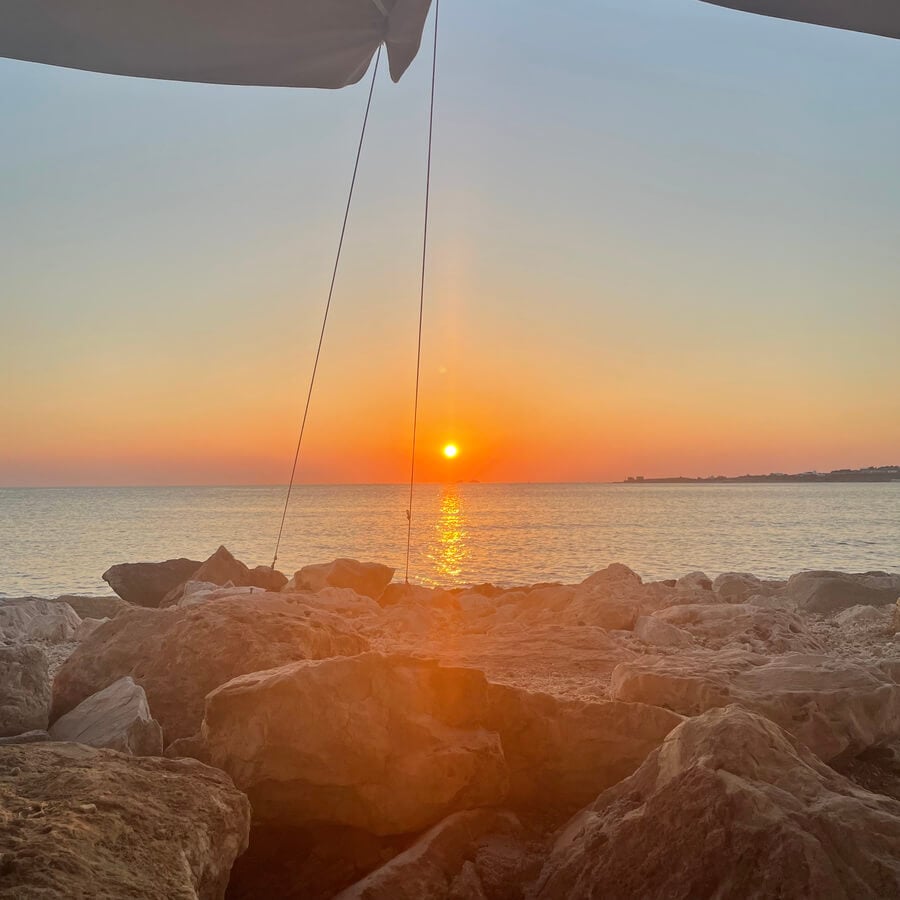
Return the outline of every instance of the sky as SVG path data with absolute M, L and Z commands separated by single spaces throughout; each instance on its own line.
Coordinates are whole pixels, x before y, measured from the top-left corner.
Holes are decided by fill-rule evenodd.
M 442 5 L 417 468 L 422 481 L 616 481 L 626 477 L 818 470 L 900 463 L 900 42 L 742 14 L 691 0 L 576 0 L 551 7 L 533 0 L 453 0 Z M 289 474 L 366 98 L 366 83 L 337 92 L 181 84 L 107 76 L 0 59 L 0 485 L 283 484 Z M 409 475 L 430 58 L 425 48 L 398 86 L 381 72 L 298 473 L 300 482 L 402 482 Z M 439 452 L 448 441 L 461 450 L 451 462 Z

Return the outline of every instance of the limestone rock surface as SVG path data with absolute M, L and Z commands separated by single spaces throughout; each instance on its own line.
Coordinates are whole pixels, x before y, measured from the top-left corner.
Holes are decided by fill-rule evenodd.
M 184 558 L 158 562 L 124 563 L 111 566 L 102 576 L 116 594 L 128 603 L 146 607 L 158 607 L 167 593 L 188 579 L 201 566 L 201 562 Z
M 631 777 L 604 793 L 574 819 L 558 838 L 531 895 L 538 900 L 576 900 L 605 897 L 621 900 L 691 900 L 702 897 L 799 900 L 807 898 L 852 898 L 862 900 L 900 896 L 900 802 L 862 790 L 830 768 L 771 721 L 736 707 L 713 711 L 680 725 Z
M 691 634 L 681 628 L 655 616 L 642 616 L 637 619 L 634 629 L 635 636 L 645 643 L 659 647 L 677 648 L 693 646 L 695 642 Z
M 194 898 L 216 900 L 223 898 L 233 860 L 246 848 L 250 814 L 246 798 L 236 790 L 226 775 L 196 762 L 132 757 L 76 744 L 42 744 L 0 746 L 0 898 L 27 900 L 42 898 Z
M 46 729 L 50 705 L 51 689 L 47 656 L 41 648 L 33 645 L 14 644 L 8 646 L 0 645 L 0 737 L 19 735 L 24 732 Z
M 292 661 L 358 653 L 366 649 L 368 643 L 339 618 L 303 604 L 299 598 L 265 593 L 244 598 L 228 598 L 184 609 L 135 609 L 122 613 L 82 642 L 61 668 L 53 684 L 52 721 L 119 678 L 130 675 L 145 691 L 154 717 L 163 728 L 165 744 L 197 733 L 202 720 L 205 694 L 236 676 L 266 669 Z
M 58 742 L 76 742 L 99 748 L 107 748 L 137 756 L 162 756 L 162 728 L 152 717 L 144 690 L 126 675 L 83 701 L 75 708 L 58 719 L 50 729 L 51 739 Z
M 489 706 L 481 721 L 484 725 L 499 734 L 503 753 L 510 772 L 510 790 L 507 803 L 514 808 L 550 817 L 559 812 L 569 815 L 589 802 L 601 791 L 630 775 L 682 720 L 681 716 L 662 708 L 623 702 L 567 700 L 492 683 L 488 689 Z
M 664 657 L 650 657 L 620 665 L 613 673 L 610 692 L 618 700 L 659 705 L 688 716 L 736 703 L 771 719 L 803 742 L 825 761 L 858 754 L 869 748 L 900 737 L 900 686 L 881 669 L 821 655 L 791 654 L 770 659 L 756 654 L 724 651 Z
M 202 730 L 208 761 L 228 772 L 251 799 L 255 821 L 296 826 L 317 822 L 358 827 L 380 836 L 422 830 L 457 810 L 502 803 L 508 791 L 509 775 L 497 733 L 470 724 L 487 704 L 487 683 L 479 671 L 440 667 L 428 661 L 370 653 L 359 656 L 297 663 L 237 678 L 209 694 Z
M 75 641 L 80 641 L 84 640 L 110 619 L 105 618 L 100 619 L 96 618 L 88 618 L 83 620 L 76 630 L 73 637 Z
M 338 894 L 334 900 L 449 900 L 453 898 L 475 900 L 485 896 L 477 862 L 480 851 L 483 861 L 486 857 L 483 851 L 499 840 L 519 840 L 520 876 L 524 879 L 530 859 L 522 841 L 524 829 L 514 813 L 487 809 L 458 812 L 450 816 L 429 830 L 408 849 L 360 881 Z M 504 872 L 508 882 L 505 886 L 509 897 L 515 893 L 514 873 Z
M 808 631 L 800 617 L 786 610 L 760 607 L 752 604 L 687 604 L 665 608 L 654 613 L 654 618 L 685 631 L 704 647 L 717 650 L 736 648 L 771 654 L 790 652 L 817 653 L 824 649 L 820 641 Z
M 786 586 L 786 582 L 770 579 L 762 579 L 752 573 L 728 572 L 720 575 L 713 581 L 712 589 L 724 602 L 744 603 L 754 596 L 769 596 L 782 592 Z
M 75 632 L 81 623 L 81 619 L 68 604 L 36 598 L 22 598 L 20 599 L 0 600 L 0 640 L 19 642 L 37 642 L 51 644 L 65 643 L 74 640 Z
M 328 587 L 341 588 L 350 588 L 360 595 L 375 599 L 381 595 L 390 583 L 395 573 L 394 569 L 382 564 L 373 562 L 362 562 L 352 559 L 340 558 L 331 562 L 308 565 L 297 571 L 294 576 L 283 589 L 291 592 L 302 591 L 318 591 Z
M 853 574 L 833 571 L 808 571 L 792 575 L 787 584 L 787 592 L 802 611 L 829 614 L 858 605 L 885 606 L 893 604 L 900 598 L 900 575 L 878 572 Z
M 67 603 L 82 620 L 101 619 L 112 618 L 123 610 L 131 608 L 132 604 L 128 603 L 120 597 L 114 595 L 98 596 L 63 595 L 56 598 L 54 602 Z

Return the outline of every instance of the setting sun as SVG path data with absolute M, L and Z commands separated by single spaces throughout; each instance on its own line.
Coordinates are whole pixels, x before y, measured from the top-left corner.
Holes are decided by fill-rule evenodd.
M 454 444 L 446 444 L 443 449 L 443 455 L 448 459 L 452 459 L 457 456 L 459 451 L 457 446 Z

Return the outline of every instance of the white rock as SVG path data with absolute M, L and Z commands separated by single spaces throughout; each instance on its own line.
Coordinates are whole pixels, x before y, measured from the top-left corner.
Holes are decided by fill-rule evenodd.
M 0 638 L 17 642 L 66 643 L 74 640 L 76 631 L 82 620 L 67 603 L 31 598 L 3 601 L 0 601 Z
M 881 623 L 887 625 L 890 620 L 892 610 L 866 605 L 857 605 L 844 610 L 834 616 L 834 621 L 842 625 L 861 625 Z
M 162 731 L 159 724 L 152 718 L 144 690 L 129 677 L 122 677 L 105 689 L 89 697 L 68 713 L 57 720 L 49 730 L 53 741 L 80 743 L 99 748 L 107 748 L 137 756 L 162 756 Z
M 689 633 L 654 616 L 641 616 L 635 624 L 634 631 L 636 637 L 648 644 L 661 647 L 686 647 L 694 644 L 694 639 Z
M 79 642 L 83 641 L 89 637 L 102 625 L 111 620 L 107 618 L 97 619 L 89 618 L 83 620 L 75 632 L 74 639 Z

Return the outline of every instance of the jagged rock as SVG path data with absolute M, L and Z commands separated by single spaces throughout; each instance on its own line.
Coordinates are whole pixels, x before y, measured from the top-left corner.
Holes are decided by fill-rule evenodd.
M 0 746 L 15 744 L 26 744 L 50 741 L 50 737 L 48 732 L 43 730 L 32 730 L 20 734 L 4 737 L 0 737 Z
M 677 579 L 675 586 L 678 588 L 684 588 L 692 590 L 698 590 L 711 591 L 713 585 L 712 581 L 703 571 L 694 571 Z
M 75 631 L 74 636 L 74 640 L 79 642 L 86 639 L 110 619 L 105 618 L 101 619 L 93 618 L 83 619 L 81 623 Z
M 0 601 L 0 639 L 16 642 L 38 642 L 52 644 L 63 643 L 72 641 L 81 619 L 68 604 L 36 598 L 24 598 Z
M 827 571 L 809 571 L 793 575 L 787 582 L 787 592 L 802 611 L 819 613 L 834 613 L 856 605 L 886 606 L 895 603 L 900 595 L 900 576 L 879 572 L 855 574 Z
M 0 897 L 198 898 L 212 900 L 223 898 L 232 862 L 247 846 L 250 812 L 246 798 L 236 790 L 225 774 L 195 762 L 131 757 L 76 744 L 49 743 L 0 747 Z
M 662 658 L 648 657 L 620 665 L 612 674 L 611 695 L 620 700 L 658 705 L 690 716 L 735 702 L 778 723 L 826 761 L 857 755 L 868 748 L 893 739 L 900 733 L 900 686 L 878 668 L 867 668 L 848 661 L 819 655 L 788 655 L 772 659 L 748 653 L 725 651 L 718 653 L 695 653 Z
M 637 638 L 646 643 L 654 646 L 674 648 L 692 646 L 695 644 L 692 634 L 655 616 L 639 616 L 634 627 L 634 633 Z
M 158 607 L 169 592 L 190 578 L 197 569 L 201 566 L 201 562 L 184 558 L 155 563 L 146 562 L 117 564 L 109 568 L 102 577 L 119 597 L 131 604 L 146 607 Z
M 871 900 L 900 894 L 900 802 L 864 791 L 833 771 L 771 721 L 735 707 L 704 714 L 679 726 L 632 776 L 603 794 L 573 820 L 559 836 L 531 895 L 538 900 L 578 900 L 611 896 L 623 900 L 667 900 L 705 897 L 762 898 L 857 898 Z
M 308 565 L 297 571 L 294 576 L 283 589 L 290 592 L 301 591 L 310 591 L 315 592 L 327 587 L 349 588 L 361 595 L 377 600 L 391 582 L 395 572 L 393 568 L 375 562 L 361 562 L 352 559 L 340 558 L 328 563 Z
M 509 812 L 487 809 L 458 812 L 441 821 L 422 836 L 408 849 L 362 880 L 338 894 L 334 900 L 450 900 L 454 897 L 476 900 L 484 895 L 477 867 L 471 861 L 482 846 L 499 837 L 523 837 L 524 830 L 515 815 Z M 511 880 L 506 886 L 509 896 L 516 890 Z M 521 856 L 524 861 L 527 857 L 523 846 Z
M 808 631 L 802 620 L 797 615 L 782 609 L 764 608 L 750 604 L 691 604 L 671 607 L 655 612 L 653 618 L 678 627 L 710 649 L 723 649 L 732 647 L 770 654 L 789 652 L 819 653 L 824 649 L 820 641 Z
M 569 701 L 492 683 L 488 688 L 489 708 L 478 721 L 485 727 L 499 734 L 504 757 L 510 772 L 510 792 L 506 802 L 514 808 L 553 817 L 559 813 L 569 815 L 589 802 L 601 791 L 631 774 L 681 721 L 682 717 L 668 710 L 639 704 L 612 702 Z
M 434 662 L 370 653 L 355 657 L 298 663 L 232 680 L 208 695 L 202 733 L 210 762 L 228 772 L 251 799 L 255 821 L 296 826 L 319 822 L 359 827 L 381 836 L 422 830 L 456 810 L 502 803 L 508 790 L 509 776 L 497 733 L 469 724 L 486 705 L 487 685 L 480 671 L 439 667 Z
M 834 616 L 834 621 L 843 626 L 853 626 L 883 624 L 888 625 L 890 618 L 890 608 L 862 605 L 856 605 L 843 610 Z
M 52 725 L 49 732 L 52 740 L 60 742 L 76 742 L 99 748 L 106 748 L 137 756 L 161 756 L 163 748 L 161 727 L 152 717 L 144 690 L 127 676 L 117 680 L 103 690 L 82 701 L 77 707 L 61 717 Z
M 303 604 L 300 598 L 265 593 L 246 598 L 227 598 L 189 608 L 157 610 L 138 608 L 123 612 L 81 643 L 60 670 L 53 684 L 52 721 L 126 674 L 145 689 L 152 713 L 162 727 L 166 743 L 195 734 L 200 729 L 205 694 L 234 677 L 296 660 L 359 653 L 366 649 L 368 643 L 339 618 Z
M 252 575 L 250 569 L 242 562 L 236 559 L 224 546 L 220 546 L 214 553 L 188 576 L 167 592 L 159 604 L 160 608 L 165 608 L 176 605 L 183 595 L 186 582 L 205 582 L 220 586 L 228 584 L 239 587 L 250 586 L 252 582 Z
M 67 603 L 82 620 L 99 619 L 107 619 L 115 617 L 119 612 L 131 608 L 132 604 L 128 603 L 120 597 L 112 595 L 96 597 L 90 596 L 63 595 L 56 598 L 54 602 Z
M 0 737 L 17 735 L 29 731 L 46 729 L 50 704 L 51 690 L 47 657 L 43 650 L 37 646 L 21 644 L 9 646 L 0 646 Z

